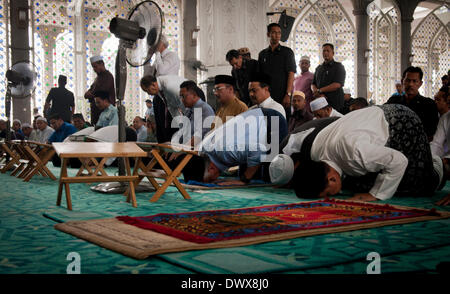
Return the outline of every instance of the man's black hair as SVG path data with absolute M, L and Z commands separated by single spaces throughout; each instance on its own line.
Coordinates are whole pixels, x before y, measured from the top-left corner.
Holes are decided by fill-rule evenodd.
M 53 114 L 49 116 L 48 121 L 53 120 L 51 119 L 57 120 L 62 119 L 62 116 L 58 113 L 53 113 Z
M 234 58 L 238 59 L 240 55 L 238 51 L 234 49 L 230 50 L 226 53 L 226 59 L 229 63 Z
M 322 45 L 322 48 L 326 46 L 332 47 L 331 48 L 334 53 L 334 45 L 330 43 L 326 43 Z
M 85 121 L 84 117 L 83 117 L 82 113 L 77 113 L 73 114 L 73 118 L 72 116 L 73 119 L 78 118 L 84 121 Z
M 326 188 L 328 184 L 328 180 L 327 175 L 330 169 L 328 165 L 324 162 L 306 161 L 308 162 L 301 163 L 297 168 L 294 173 L 292 182 L 294 190 L 298 198 L 318 198 L 320 193 Z
M 272 23 L 268 25 L 267 28 L 267 33 L 270 33 L 272 28 L 275 27 L 279 27 L 281 30 L 281 26 L 277 23 Z
M 423 72 L 421 68 L 419 67 L 409 66 L 411 67 L 406 68 L 403 73 L 402 76 L 402 80 L 407 76 L 405 75 L 409 72 L 410 73 L 419 73 L 420 80 L 422 80 L 423 76 Z
M 351 105 L 355 105 L 361 108 L 367 107 L 368 105 L 367 99 L 363 97 L 359 97 L 355 98 L 352 102 Z
M 155 77 L 151 75 L 146 75 L 148 76 L 144 76 L 140 81 L 140 83 L 141 87 L 145 87 L 145 88 L 149 86 L 153 83 L 157 81 L 156 77 Z
M 108 100 L 109 102 L 109 93 L 105 91 L 98 91 L 94 93 L 94 96 L 102 99 L 103 100 Z

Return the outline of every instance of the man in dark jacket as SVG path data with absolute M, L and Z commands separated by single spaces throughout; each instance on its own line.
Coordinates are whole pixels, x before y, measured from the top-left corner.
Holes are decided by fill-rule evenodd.
M 421 120 L 424 127 L 424 129 L 429 141 L 431 142 L 436 131 L 439 118 L 437 107 L 435 102 L 431 99 L 420 95 L 419 90 L 423 83 L 422 79 L 423 77 L 423 73 L 420 67 L 413 67 L 411 66 L 404 70 L 402 77 L 402 81 L 404 89 L 404 94 L 400 96 L 391 96 L 385 104 L 401 104 L 407 106 L 417 114 Z

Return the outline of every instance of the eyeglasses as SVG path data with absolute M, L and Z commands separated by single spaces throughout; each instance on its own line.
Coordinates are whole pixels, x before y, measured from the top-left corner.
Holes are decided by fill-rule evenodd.
M 213 92 L 217 92 L 222 89 L 227 88 L 226 86 L 221 86 L 223 87 L 215 87 L 213 88 Z

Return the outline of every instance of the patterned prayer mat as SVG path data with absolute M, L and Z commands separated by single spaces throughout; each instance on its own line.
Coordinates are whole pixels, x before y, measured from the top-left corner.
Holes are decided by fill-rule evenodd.
M 145 217 L 119 217 L 111 219 L 80 221 L 74 221 L 55 225 L 56 229 L 73 235 L 109 249 L 137 259 L 143 259 L 151 255 L 164 253 L 203 249 L 232 247 L 329 233 L 349 231 L 383 226 L 446 218 L 450 217 L 450 213 L 432 210 L 423 210 L 407 207 L 351 202 L 343 200 L 326 199 L 326 200 L 289 204 L 237 209 L 168 214 L 161 214 Z

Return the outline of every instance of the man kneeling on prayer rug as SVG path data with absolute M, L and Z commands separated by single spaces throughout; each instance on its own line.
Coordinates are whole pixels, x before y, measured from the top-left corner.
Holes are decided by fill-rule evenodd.
M 342 187 L 357 193 L 350 199 L 364 201 L 388 200 L 395 195 L 412 197 L 433 195 L 436 190 L 441 189 L 446 180 L 448 172 L 439 157 L 432 154 L 424 128 L 419 117 L 407 107 L 396 104 L 391 105 L 373 106 L 350 113 L 338 119 L 334 118 L 317 119 L 304 124 L 287 137 L 280 147 L 284 154 L 280 154 L 271 162 L 271 174 L 273 182 L 280 184 L 290 183 L 299 198 L 329 197 L 340 192 Z

